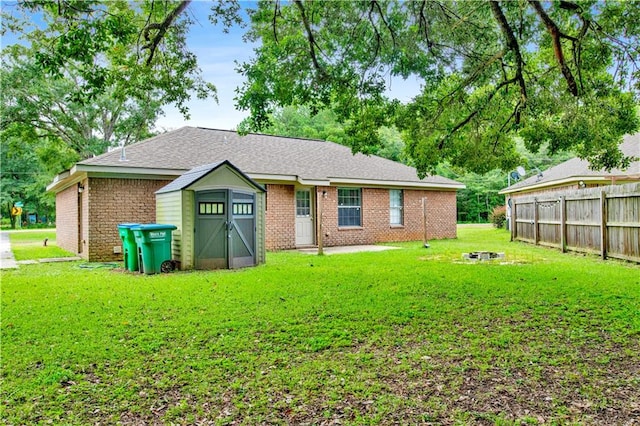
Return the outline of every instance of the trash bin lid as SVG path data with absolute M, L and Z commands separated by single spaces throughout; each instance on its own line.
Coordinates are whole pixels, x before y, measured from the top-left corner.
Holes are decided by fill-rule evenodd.
M 142 231 L 163 230 L 174 230 L 178 228 L 174 225 L 162 224 L 137 224 L 137 225 L 130 228 L 134 231 Z
M 116 225 L 120 228 L 122 228 L 129 229 L 141 225 L 138 223 L 123 223 Z

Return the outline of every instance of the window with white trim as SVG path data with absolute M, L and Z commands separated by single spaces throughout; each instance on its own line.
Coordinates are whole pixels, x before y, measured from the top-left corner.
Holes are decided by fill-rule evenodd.
M 390 207 L 389 205 L 390 219 L 390 225 L 403 225 L 403 191 L 396 189 L 391 189 L 389 191 Z
M 343 227 L 362 226 L 361 213 L 361 207 L 362 203 L 361 190 L 360 188 L 338 188 L 338 226 Z

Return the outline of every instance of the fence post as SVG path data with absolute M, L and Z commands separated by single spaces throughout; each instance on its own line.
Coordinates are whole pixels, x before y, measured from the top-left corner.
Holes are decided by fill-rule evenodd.
M 562 253 L 566 253 L 566 197 L 561 195 L 560 200 L 560 218 L 561 246 Z
M 511 234 L 511 241 L 512 241 L 516 240 L 517 236 L 517 225 L 516 218 L 517 220 L 516 209 L 516 199 L 512 197 L 512 198 L 509 199 L 511 203 L 511 216 L 510 220 Z
M 600 239 L 600 246 L 601 256 L 604 261 L 607 257 L 607 209 L 607 202 L 606 193 L 604 190 L 600 192 L 600 210 L 601 214 Z
M 539 240 L 538 229 L 538 219 L 539 221 L 538 214 L 538 202 L 537 197 L 536 197 L 533 204 L 534 210 L 533 214 L 534 214 L 533 224 L 534 228 L 533 230 L 534 232 L 534 245 L 538 245 Z

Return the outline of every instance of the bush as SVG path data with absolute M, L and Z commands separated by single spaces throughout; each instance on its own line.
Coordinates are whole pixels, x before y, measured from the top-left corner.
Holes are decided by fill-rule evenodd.
M 505 226 L 506 218 L 506 206 L 496 206 L 493 210 L 489 216 L 489 221 L 497 228 L 502 228 Z

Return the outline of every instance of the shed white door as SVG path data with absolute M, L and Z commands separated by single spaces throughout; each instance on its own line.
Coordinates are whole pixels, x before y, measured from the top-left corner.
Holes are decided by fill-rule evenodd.
M 311 192 L 309 189 L 300 189 L 296 191 L 296 246 L 314 245 L 314 228 Z

